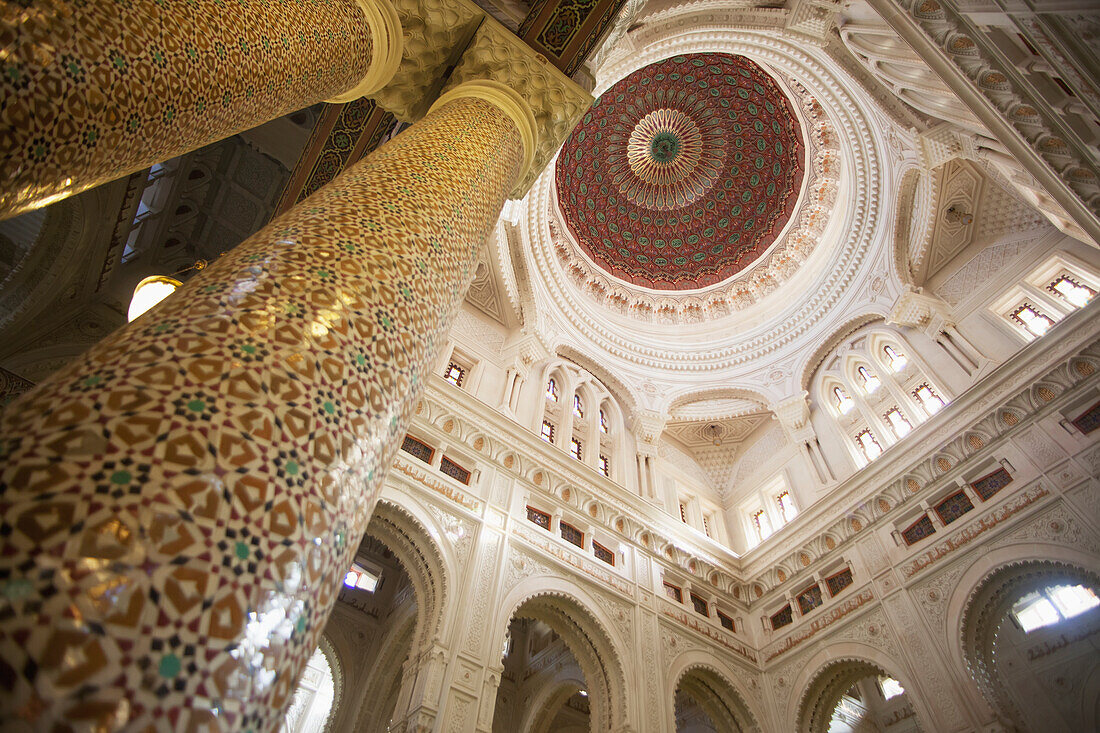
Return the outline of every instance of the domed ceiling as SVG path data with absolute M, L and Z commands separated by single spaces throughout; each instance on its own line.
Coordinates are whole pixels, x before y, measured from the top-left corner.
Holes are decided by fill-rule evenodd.
M 661 290 L 691 290 L 722 282 L 742 270 L 767 251 L 794 211 L 804 176 L 804 148 L 798 120 L 779 86 L 760 66 L 741 56 L 713 53 L 671 57 L 632 73 L 600 96 L 567 140 L 557 161 L 556 182 L 562 217 L 586 255 L 610 274 L 635 285 Z

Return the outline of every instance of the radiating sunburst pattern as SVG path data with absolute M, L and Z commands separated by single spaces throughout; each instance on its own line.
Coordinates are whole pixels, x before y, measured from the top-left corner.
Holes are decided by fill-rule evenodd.
M 798 120 L 779 86 L 759 65 L 743 57 L 726 54 L 699 54 L 669 58 L 633 73 L 600 96 L 567 141 L 557 161 L 556 176 L 559 203 L 565 221 L 584 251 L 607 272 L 634 284 L 662 290 L 696 289 L 723 281 L 745 268 L 767 250 L 790 219 L 803 181 L 805 152 Z
M 637 205 L 659 210 L 670 210 L 684 206 L 704 195 L 718 178 L 726 155 L 725 144 L 719 126 L 708 126 L 706 136 L 691 117 L 678 109 L 662 108 L 646 114 L 635 126 L 627 142 L 626 156 L 629 163 L 629 173 L 620 167 L 613 180 L 623 194 Z

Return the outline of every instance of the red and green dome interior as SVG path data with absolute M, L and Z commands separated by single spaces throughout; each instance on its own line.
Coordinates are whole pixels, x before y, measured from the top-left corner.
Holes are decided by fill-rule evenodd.
M 776 82 L 757 64 L 741 56 L 712 53 L 673 57 L 634 72 L 600 96 L 568 138 L 557 161 L 556 175 L 559 203 L 564 219 L 583 250 L 608 273 L 636 285 L 662 290 L 690 290 L 724 281 L 755 261 L 771 245 L 792 214 L 804 176 L 804 149 L 797 117 Z

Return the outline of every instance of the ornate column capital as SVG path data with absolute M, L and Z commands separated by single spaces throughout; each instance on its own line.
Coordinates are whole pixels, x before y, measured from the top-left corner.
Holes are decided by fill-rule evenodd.
M 534 113 L 526 100 L 510 87 L 500 82 L 486 79 L 473 79 L 448 89 L 434 102 L 429 111 L 433 111 L 454 100 L 462 98 L 477 98 L 490 102 L 502 110 L 516 124 L 523 146 L 524 158 L 520 178 L 526 178 L 530 173 L 539 144 L 539 132 Z
M 403 32 L 398 12 L 390 0 L 355 0 L 366 16 L 366 23 L 370 31 L 373 50 L 371 62 L 366 73 L 354 88 L 327 101 L 333 103 L 344 103 L 375 93 L 387 85 L 396 73 L 402 58 L 404 46 Z
M 903 326 L 915 328 L 934 333 L 940 330 L 946 325 L 951 325 L 949 308 L 943 300 L 935 296 L 924 293 L 921 289 L 914 289 L 910 288 L 902 293 L 897 299 L 885 322 Z
M 804 390 L 797 394 L 782 400 L 770 406 L 774 414 L 789 437 L 796 442 L 807 442 L 816 438 L 816 434 L 810 422 L 810 414 L 808 392 Z
M 472 80 L 491 79 L 514 90 L 526 103 L 533 113 L 538 130 L 537 144 L 532 163 L 511 194 L 511 198 L 521 198 L 553 157 L 576 123 L 593 102 L 592 96 L 519 39 L 496 20 L 486 17 L 459 61 L 444 92 Z
M 633 434 L 636 441 L 638 454 L 649 456 L 657 456 L 657 445 L 667 420 L 667 415 L 648 410 L 640 410 L 633 415 Z

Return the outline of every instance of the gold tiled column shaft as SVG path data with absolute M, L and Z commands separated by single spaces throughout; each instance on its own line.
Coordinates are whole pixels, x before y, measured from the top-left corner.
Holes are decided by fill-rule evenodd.
M 178 292 L 9 406 L 0 417 L 0 641 L 0 720 L 23 719 L 39 730 L 61 723 L 107 728 L 186 730 L 201 723 L 224 729 L 265 731 L 276 726 L 322 628 L 373 508 L 381 480 L 404 433 L 408 416 L 475 270 L 479 250 L 507 195 L 530 163 L 537 135 L 533 115 L 515 93 L 491 82 L 468 82 L 445 95 L 427 116 L 187 282 Z
M 187 152 L 322 100 L 358 96 L 379 90 L 392 76 L 401 57 L 401 28 L 390 0 L 173 0 L 31 0 L 0 3 L 0 220 Z

